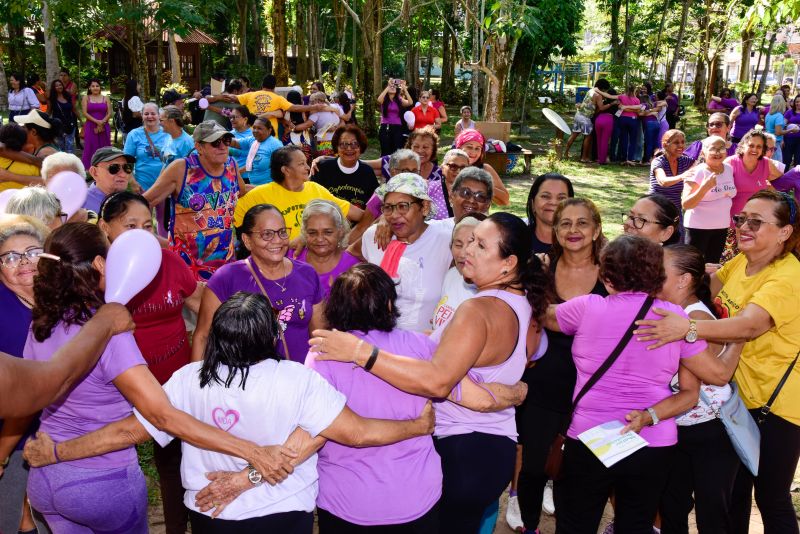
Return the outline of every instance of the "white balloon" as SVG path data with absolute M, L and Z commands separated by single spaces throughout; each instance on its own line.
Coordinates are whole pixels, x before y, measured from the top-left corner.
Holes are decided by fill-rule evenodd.
M 88 188 L 84 178 L 78 174 L 72 171 L 63 171 L 58 173 L 49 180 L 48 179 L 47 188 L 50 192 L 54 193 L 59 200 L 63 211 L 67 214 L 68 218 L 73 216 L 83 205 L 86 199 Z
M 408 126 L 409 129 L 413 129 L 413 128 L 415 124 L 415 116 L 413 112 L 409 110 L 404 113 L 403 117 Z
M 127 230 L 117 237 L 109 248 L 105 265 L 105 276 L 106 280 L 105 301 L 119 303 L 125 305 L 136 295 L 149 285 L 156 276 L 161 266 L 162 252 L 158 241 L 152 233 L 141 229 Z

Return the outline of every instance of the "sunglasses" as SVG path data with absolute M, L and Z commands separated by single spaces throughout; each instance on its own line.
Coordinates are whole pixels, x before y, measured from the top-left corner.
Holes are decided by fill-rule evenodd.
M 745 215 L 740 214 L 738 215 L 732 216 L 732 219 L 736 228 L 740 228 L 746 223 L 749 228 L 754 232 L 758 232 L 760 228 L 763 223 L 779 226 L 779 224 L 774 222 L 760 220 L 760 219 L 749 218 Z
M 226 135 L 214 141 L 205 143 L 215 148 L 219 148 L 222 145 L 229 147 L 232 141 L 232 137 Z
M 134 166 L 128 162 L 124 164 L 112 164 L 104 168 L 106 168 L 110 174 L 114 175 L 118 174 L 123 169 L 125 173 L 130 174 L 133 170 Z
M 471 199 L 478 203 L 486 203 L 490 200 L 487 194 L 481 191 L 474 191 L 466 187 L 462 187 L 454 191 L 458 197 L 467 200 Z

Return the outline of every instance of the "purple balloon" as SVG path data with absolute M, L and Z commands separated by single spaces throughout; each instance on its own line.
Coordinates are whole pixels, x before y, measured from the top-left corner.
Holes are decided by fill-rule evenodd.
M 47 188 L 50 192 L 54 193 L 59 200 L 63 211 L 67 214 L 68 218 L 73 216 L 82 207 L 85 202 L 88 190 L 85 179 L 78 174 L 72 171 L 62 171 L 53 176 L 47 183 Z
M 124 232 L 114 241 L 109 249 L 106 260 L 105 271 L 106 286 L 105 293 L 105 301 L 119 303 L 125 305 L 154 279 L 160 268 L 162 257 L 161 248 L 157 239 L 152 233 L 139 229 L 135 229 Z
M 0 214 L 5 213 L 7 205 L 9 201 L 19 189 L 8 189 L 0 192 Z

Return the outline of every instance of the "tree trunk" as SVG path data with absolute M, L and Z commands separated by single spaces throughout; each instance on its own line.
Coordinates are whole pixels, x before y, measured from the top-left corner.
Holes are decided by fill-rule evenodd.
M 425 80 L 424 85 L 426 89 L 430 88 L 430 82 L 432 66 L 433 58 L 433 39 L 429 37 L 429 42 L 426 60 Z
M 273 52 L 274 56 L 272 70 L 278 86 L 288 86 L 288 80 L 287 36 L 286 13 L 286 5 L 285 0 L 272 0 L 271 20 L 272 24 L 273 44 Z
M 757 62 L 754 69 L 751 87 L 751 92 L 755 92 L 756 86 L 756 76 L 758 72 L 761 67 L 761 61 L 763 53 L 765 43 L 766 39 L 766 35 L 763 35 L 758 55 Z
M 362 84 L 364 89 L 363 104 L 363 121 L 362 126 L 367 135 L 374 135 L 378 132 L 375 115 L 376 107 L 376 89 L 381 86 L 381 53 L 380 44 L 381 36 L 379 35 L 380 23 L 381 0 L 365 0 L 362 9 L 361 21 L 362 25 L 361 32 L 363 52 L 363 79 Z
M 746 82 L 750 81 L 750 62 L 752 47 L 753 33 L 752 31 L 742 30 L 741 35 L 741 54 L 740 69 L 738 75 L 738 82 Z
M 442 98 L 446 101 L 452 100 L 450 99 L 452 88 L 454 82 L 451 70 L 453 59 L 451 56 L 451 50 L 450 46 L 451 40 L 451 34 L 446 28 L 443 32 L 442 43 L 442 66 L 440 90 L 441 90 Z M 446 14 L 447 19 L 450 20 L 450 16 Z
M 172 83 L 178 83 L 181 81 L 180 64 L 180 59 L 174 33 L 173 31 L 168 31 L 169 58 L 170 62 Z M 162 64 L 159 59 L 158 67 L 160 70 Z
M 619 36 L 619 17 L 622 7 L 622 0 L 611 0 L 610 12 L 611 16 L 610 33 L 611 33 L 610 42 L 612 57 L 612 62 L 618 65 L 623 65 L 625 57 L 625 52 L 622 47 Z
M 666 77 L 666 82 L 671 82 L 675 72 L 681 54 L 687 21 L 688 19 L 689 7 L 691 0 L 683 0 L 682 5 L 682 10 L 681 21 L 676 42 L 672 61 L 670 64 Z
M 321 81 L 323 73 L 321 61 L 321 50 L 323 49 L 322 36 L 319 25 L 319 17 L 314 15 L 312 23 L 315 41 L 315 50 L 314 59 L 316 62 L 316 68 L 317 79 Z M 314 1 L 313 6 L 315 15 L 319 13 L 320 9 L 316 1 Z
M 720 93 L 722 82 L 722 57 L 721 53 L 725 53 L 723 48 L 717 51 L 709 62 L 709 77 L 707 95 L 716 95 Z
M 766 55 L 765 64 L 760 77 L 758 87 L 756 93 L 760 101 L 760 99 L 766 88 L 766 82 L 767 74 L 770 68 L 770 64 L 772 51 L 776 41 L 777 33 L 773 32 L 769 42 Z
M 247 24 L 248 4 L 248 0 L 237 0 L 238 21 L 239 29 L 238 35 L 239 47 L 239 60 L 240 64 L 244 65 L 248 64 L 247 44 Z
M 5 65 L 2 58 L 4 54 L 2 54 L 4 46 L 0 45 L 0 111 L 6 111 L 8 108 L 8 82 L 6 74 Z
M 669 4 L 670 0 L 664 0 L 664 6 L 663 10 L 660 24 L 652 57 L 651 63 L 648 74 L 647 79 L 651 81 L 655 70 L 658 53 L 665 24 L 666 16 L 669 8 Z
M 337 62 L 337 67 L 335 79 L 335 92 L 340 92 L 342 86 L 341 82 L 343 73 L 345 54 L 346 39 L 347 35 L 346 31 L 347 27 L 347 20 L 345 17 L 342 21 L 342 26 L 340 30 L 339 39 L 340 38 Z
M 694 91 L 695 92 L 694 99 L 694 105 L 698 107 L 704 107 L 706 102 L 705 92 L 706 86 L 706 59 L 699 54 L 697 60 L 695 72 Z
M 250 3 L 254 38 L 254 47 L 253 56 L 256 64 L 263 68 L 265 65 L 263 50 L 263 37 L 261 23 L 260 3 L 256 1 Z
M 694 105 L 699 108 L 706 108 L 706 96 L 707 66 L 709 59 L 709 53 L 711 37 L 710 19 L 711 5 L 711 0 L 706 0 L 705 3 L 706 10 L 705 15 L 699 18 L 698 23 L 699 27 L 703 29 L 697 59 L 694 87 Z
M 480 116 L 479 103 L 479 97 L 480 71 L 474 67 L 472 68 L 471 83 L 471 105 L 473 115 Z M 472 47 L 472 63 L 475 64 L 480 60 L 480 34 L 481 30 L 475 24 L 473 28 Z
M 306 8 L 298 1 L 295 5 L 295 16 L 296 20 L 295 29 L 295 37 L 297 49 L 296 78 L 298 84 L 304 86 L 309 78 L 309 69 L 307 40 L 305 30 L 307 22 L 306 19 Z
M 27 56 L 25 44 L 24 28 L 8 23 L 9 33 L 9 57 L 12 71 L 26 72 Z
M 494 73 L 494 77 L 488 76 L 488 87 L 486 101 L 486 109 L 484 121 L 500 121 L 502 116 L 505 94 L 506 79 L 511 66 L 511 58 L 514 47 L 509 37 L 501 37 L 493 42 L 493 46 L 489 68 Z
M 44 37 L 46 79 L 47 87 L 49 87 L 52 81 L 58 78 L 60 71 L 60 63 L 58 53 L 58 42 L 53 27 L 53 23 L 48 0 L 42 0 L 42 21 Z

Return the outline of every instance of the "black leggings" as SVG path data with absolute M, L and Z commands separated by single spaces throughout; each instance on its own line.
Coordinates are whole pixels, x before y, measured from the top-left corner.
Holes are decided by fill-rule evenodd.
M 685 242 L 699 249 L 703 254 L 706 262 L 711 263 L 719 263 L 724 249 L 728 228 L 718 229 L 702 229 L 684 228 Z
M 732 488 L 740 465 L 740 460 L 721 421 L 716 419 L 694 425 L 678 427 L 678 441 L 670 469 L 668 482 L 661 500 L 660 510 L 662 521 L 661 534 L 689 534 L 688 516 L 694 505 L 696 512 L 697 530 L 704 534 L 726 534 L 730 532 L 730 508 Z
M 258 534 L 269 533 L 292 534 L 312 534 L 313 526 L 313 512 L 293 511 L 273 514 L 261 517 L 239 520 L 214 519 L 210 517 L 191 510 L 189 516 L 193 534 Z
M 544 467 L 551 444 L 556 435 L 568 425 L 568 414 L 553 411 L 528 402 L 523 410 L 519 421 L 520 433 L 525 435 L 522 452 L 522 464 L 518 482 L 518 498 L 523 522 L 526 528 L 532 531 L 538 527 L 541 512 L 544 489 L 549 477 L 544 472 Z
M 441 458 L 443 475 L 443 491 L 440 503 L 440 530 L 441 534 L 460 533 L 474 533 L 478 532 L 485 509 L 499 498 L 512 479 L 516 457 L 516 443 L 508 437 L 474 432 L 472 433 L 434 439 L 436 449 Z
M 748 533 L 753 492 L 755 488 L 755 499 L 763 520 L 765 534 L 798 534 L 798 524 L 790 493 L 792 481 L 800 456 L 800 427 L 774 414 L 769 414 L 760 426 L 761 440 L 758 476 L 754 477 L 744 466 L 740 467 L 734 484 L 731 509 L 732 521 L 732 534 Z M 757 421 L 760 410 L 749 410 Z
M 381 150 L 381 156 L 390 155 L 399 149 L 404 147 L 405 143 L 403 135 L 403 125 L 401 124 L 396 125 L 390 124 L 381 124 L 379 131 L 379 139 Z
M 317 508 L 318 525 L 320 534 L 437 534 L 440 528 L 438 503 L 422 516 L 412 521 L 401 524 L 364 526 L 351 523 L 321 508 Z
M 584 534 L 597 532 L 602 515 L 612 489 L 616 498 L 615 521 L 615 531 L 626 534 L 653 534 L 653 523 L 667 478 L 670 460 L 674 447 L 645 447 L 608 468 L 580 441 L 568 438 L 565 445 L 561 479 L 555 481 L 554 494 L 557 518 L 555 534 Z

